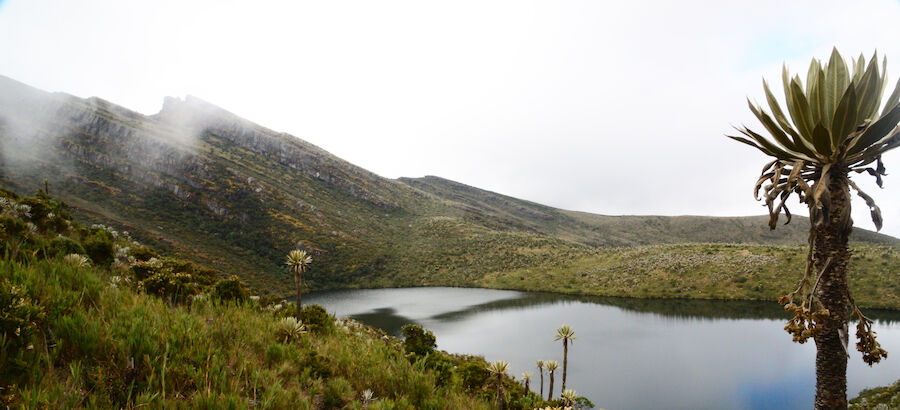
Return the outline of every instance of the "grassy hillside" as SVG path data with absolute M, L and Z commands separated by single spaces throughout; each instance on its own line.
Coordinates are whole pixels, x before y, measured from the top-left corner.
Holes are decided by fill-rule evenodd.
M 608 251 L 597 247 L 709 242 L 760 244 L 805 244 L 807 223 L 803 218 L 772 232 L 759 217 L 733 218 L 637 216 L 604 216 L 560 210 L 433 177 L 390 180 L 343 161 L 320 148 L 292 136 L 264 128 L 196 98 L 167 99 L 159 114 L 147 116 L 96 98 L 83 99 L 63 94 L 50 94 L 0 76 L 0 174 L 0 185 L 22 192 L 33 192 L 48 185 L 50 193 L 70 204 L 73 213 L 86 222 L 108 224 L 169 255 L 181 257 L 222 273 L 235 274 L 264 294 L 282 295 L 291 292 L 291 281 L 281 261 L 289 250 L 299 247 L 313 252 L 315 263 L 309 268 L 307 285 L 314 288 L 435 285 L 475 286 L 494 283 L 484 276 L 534 267 L 550 270 L 571 270 Z M 859 243 L 898 243 L 894 238 L 857 229 L 853 236 Z
M 317 306 L 304 307 L 305 331 L 299 331 L 284 318 L 293 316 L 292 305 L 282 307 L 250 296 L 239 280 L 218 278 L 186 261 L 153 258 L 153 250 L 137 243 L 127 235 L 104 226 L 85 227 L 70 219 L 64 205 L 44 195 L 23 198 L 0 190 L 0 338 L 0 406 L 12 408 L 219 408 L 482 409 L 493 408 L 497 378 L 488 378 L 487 363 L 480 357 L 453 355 L 434 350 L 434 340 L 409 335 L 404 342 L 350 320 L 336 319 Z M 559 403 L 543 401 L 513 379 L 503 375 L 503 397 L 512 410 Z
M 476 281 L 477 286 L 496 288 L 610 296 L 663 298 L 774 300 L 794 289 L 805 267 L 806 247 L 783 245 L 776 246 L 721 244 L 675 244 L 663 245 L 600 249 L 593 255 L 581 258 L 563 266 L 537 266 L 508 270 L 497 270 Z M 900 246 L 888 245 L 856 244 L 852 248 L 853 255 L 849 275 L 851 290 L 860 306 L 900 309 L 900 277 L 895 273 L 900 271 Z
M 809 229 L 808 218 L 795 216 L 790 224 L 781 226 L 775 231 L 768 229 L 768 216 L 742 217 L 670 216 L 610 216 L 562 210 L 484 190 L 434 176 L 420 178 L 399 178 L 403 182 L 435 196 L 470 220 L 480 221 L 487 226 L 500 230 L 514 230 L 558 238 L 591 246 L 626 246 L 681 243 L 701 243 L 794 244 L 805 243 Z M 861 229 L 855 229 L 851 238 L 855 242 L 889 244 L 899 244 L 898 239 Z

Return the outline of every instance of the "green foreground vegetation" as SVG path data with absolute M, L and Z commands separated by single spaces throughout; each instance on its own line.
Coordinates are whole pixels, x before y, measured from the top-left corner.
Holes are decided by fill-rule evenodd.
M 900 408 L 900 379 L 898 381 L 889 386 L 880 387 L 864 390 L 855 398 L 849 401 L 849 409 L 866 410 L 870 410 L 893 409 Z
M 105 226 L 83 227 L 71 219 L 64 205 L 43 194 L 24 198 L 4 190 L 0 193 L 0 319 L 0 406 L 30 408 L 254 408 L 487 409 L 502 402 L 507 409 L 523 409 L 564 403 L 560 400 L 546 402 L 503 372 L 493 372 L 483 358 L 436 352 L 434 335 L 416 326 L 405 327 L 402 341 L 352 320 L 335 318 L 316 305 L 303 307 L 303 325 L 293 318 L 296 306 L 254 297 L 243 282 L 174 258 L 156 258 L 156 252 Z

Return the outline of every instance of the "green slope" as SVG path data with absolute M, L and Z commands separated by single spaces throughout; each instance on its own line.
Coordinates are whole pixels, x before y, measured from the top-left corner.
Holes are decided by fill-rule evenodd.
M 484 358 L 436 351 L 424 336 L 399 340 L 349 319 L 336 319 L 319 306 L 304 306 L 301 330 L 293 316 L 297 307 L 251 297 L 238 281 L 225 279 L 214 282 L 208 272 L 184 261 L 152 258 L 153 251 L 118 231 L 99 226 L 88 228 L 71 219 L 64 205 L 45 194 L 25 198 L 0 189 L 0 408 L 203 408 L 319 409 L 328 408 L 413 409 L 489 409 L 495 394 L 495 378 L 489 378 Z M 559 403 L 545 402 L 508 375 L 500 377 L 509 409 L 527 409 Z
M 808 218 L 795 216 L 790 224 L 781 226 L 775 231 L 768 229 L 768 216 L 737 217 L 679 216 L 610 216 L 562 210 L 484 190 L 434 176 L 427 176 L 422 178 L 399 178 L 402 182 L 438 197 L 470 219 L 481 221 L 486 225 L 502 230 L 512 229 L 560 238 L 592 246 L 623 246 L 704 242 L 727 243 L 774 244 L 797 244 L 806 242 L 809 226 Z M 896 238 L 856 228 L 851 239 L 856 242 L 892 244 L 900 243 Z
M 75 214 L 86 221 L 110 223 L 149 244 L 215 269 L 243 277 L 252 287 L 276 294 L 289 292 L 292 284 L 281 263 L 286 253 L 297 246 L 311 250 L 316 260 L 307 276 L 311 287 L 446 285 L 470 286 L 488 283 L 484 275 L 530 267 L 563 268 L 603 252 L 598 246 L 622 246 L 693 242 L 718 242 L 800 244 L 806 242 L 804 219 L 770 233 L 759 217 L 730 218 L 637 216 L 605 216 L 565 211 L 485 191 L 434 177 L 393 180 L 368 172 L 298 138 L 264 128 L 196 98 L 167 99 L 161 112 L 149 117 L 96 98 L 83 99 L 64 94 L 44 92 L 0 76 L 0 184 L 22 192 L 32 192 L 49 180 L 50 192 L 73 206 Z M 855 240 L 869 243 L 897 243 L 893 238 L 857 229 Z

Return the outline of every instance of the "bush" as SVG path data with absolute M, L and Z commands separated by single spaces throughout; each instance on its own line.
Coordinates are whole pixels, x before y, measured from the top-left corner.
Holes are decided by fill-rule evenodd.
M 332 374 L 333 365 L 327 358 L 319 354 L 314 350 L 308 350 L 301 363 L 301 367 L 304 373 L 308 375 L 310 379 L 314 379 L 318 378 L 323 379 L 327 379 L 331 377 L 333 373 Z
M 176 273 L 187 273 L 191 275 L 198 284 L 205 286 L 212 285 L 215 281 L 216 272 L 213 270 L 199 266 L 191 262 L 175 258 L 161 258 L 160 262 L 163 268 L 167 268 Z
M 435 385 L 438 387 L 445 385 L 450 380 L 454 363 L 445 355 L 438 352 L 433 352 L 425 356 L 425 367 L 434 371 L 436 376 Z
M 162 263 L 157 259 L 153 258 L 146 261 L 139 261 L 133 264 L 129 269 L 133 279 L 136 281 L 142 281 L 160 272 L 162 268 Z
M 4 215 L 0 215 L 0 239 L 3 239 L 4 253 L 9 253 L 10 257 L 15 257 L 18 253 L 28 233 L 28 226 L 20 219 Z
M 41 306 L 31 299 L 23 285 L 16 286 L 5 279 L 0 279 L 0 380 L 11 381 L 20 378 L 28 368 L 29 358 L 35 351 L 32 345 L 34 336 L 41 331 L 36 324 L 43 321 L 45 314 Z
M 80 358 L 87 359 L 92 361 L 98 358 L 97 353 L 100 347 L 100 336 L 101 331 L 97 321 L 92 320 L 82 312 L 75 312 L 61 317 L 54 322 L 54 329 L 59 342 L 57 349 L 57 354 L 60 359 L 67 361 L 74 360 Z
M 102 266 L 107 266 L 112 263 L 115 254 L 111 235 L 105 231 L 97 231 L 84 241 L 84 249 L 95 265 Z
M 404 338 L 404 346 L 407 353 L 411 353 L 419 356 L 423 356 L 434 351 L 436 344 L 436 338 L 431 331 L 423 329 L 421 326 L 411 324 L 407 324 L 401 328 Z
M 48 257 L 57 257 L 72 254 L 77 254 L 82 255 L 86 254 L 84 247 L 76 241 L 70 238 L 63 236 L 58 236 L 51 240 L 49 244 Z
M 334 409 L 342 408 L 350 401 L 352 401 L 355 395 L 350 382 L 341 377 L 337 377 L 328 381 L 323 396 L 323 404 L 325 408 Z
M 48 247 L 48 242 L 43 236 L 39 235 L 28 235 L 25 239 L 20 249 L 23 253 L 27 253 L 29 255 L 41 257 L 46 257 L 46 251 Z
M 464 388 L 470 391 L 479 389 L 486 384 L 485 383 L 490 374 L 484 366 L 475 362 L 467 362 L 457 368 L 457 372 Z
M 284 360 L 287 355 L 287 348 L 284 344 L 278 343 L 274 343 L 269 345 L 266 351 L 266 362 L 269 366 L 280 363 Z
M 131 255 L 138 261 L 148 261 L 158 256 L 158 253 L 152 248 L 146 246 L 140 245 L 131 247 Z
M 245 285 L 235 276 L 230 277 L 232 278 L 220 280 L 215 283 L 213 293 L 218 298 L 223 301 L 237 301 L 242 302 L 248 298 L 248 292 Z
M 186 301 L 189 297 L 199 293 L 199 287 L 193 281 L 191 275 L 182 273 L 173 273 L 167 270 L 162 271 L 148 278 L 141 282 L 142 287 L 148 294 L 152 294 L 162 298 L 168 298 L 171 302 L 182 303 Z
M 301 314 L 303 323 L 310 330 L 317 333 L 326 333 L 331 332 L 334 328 L 334 320 L 322 306 L 315 304 L 303 306 Z
M 52 211 L 46 202 L 39 198 L 33 197 L 26 197 L 19 200 L 20 204 L 28 205 L 30 208 L 29 214 L 31 215 L 31 220 L 38 226 L 42 228 Z
M 296 317 L 296 311 L 297 307 L 295 303 L 289 302 L 284 303 L 277 303 L 273 304 L 268 307 L 272 312 L 274 317 L 277 319 L 289 317 Z M 304 320 L 305 323 L 305 317 Z

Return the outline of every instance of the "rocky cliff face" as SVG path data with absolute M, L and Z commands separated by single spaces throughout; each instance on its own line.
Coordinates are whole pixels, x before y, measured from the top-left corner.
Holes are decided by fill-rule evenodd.
M 392 182 L 342 160 L 315 146 L 290 135 L 269 130 L 252 123 L 195 97 L 189 96 L 184 100 L 166 97 L 162 111 L 153 118 L 180 130 L 185 134 L 190 134 L 189 140 L 200 139 L 206 142 L 217 140 L 243 148 L 263 158 L 273 161 L 331 185 L 355 197 L 386 209 L 396 209 L 400 205 L 389 200 L 368 187 L 379 189 L 390 189 Z
M 222 258 L 203 255 L 190 244 L 200 239 L 212 243 L 229 242 L 225 248 L 257 249 L 267 247 L 273 251 L 261 252 L 273 258 L 264 270 L 279 271 L 276 253 L 288 248 L 300 238 L 325 237 L 310 248 L 329 248 L 339 238 L 348 239 L 364 249 L 369 238 L 351 234 L 362 227 L 340 214 L 342 209 L 384 213 L 401 210 L 399 199 L 408 194 L 409 187 L 381 177 L 346 162 L 313 145 L 286 134 L 274 132 L 196 98 L 166 98 L 162 111 L 149 117 L 97 98 L 81 99 L 70 95 L 47 93 L 0 76 L 0 180 L 8 185 L 31 192 L 48 179 L 56 194 L 78 206 L 84 215 L 100 219 L 114 215 L 133 225 L 132 230 L 150 240 L 167 237 L 178 251 L 209 260 Z M 257 263 L 244 263 L 242 269 L 260 269 Z M 186 226 L 201 227 L 200 232 L 184 232 Z M 258 251 L 251 258 L 262 259 Z

